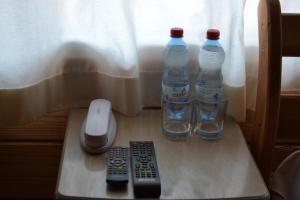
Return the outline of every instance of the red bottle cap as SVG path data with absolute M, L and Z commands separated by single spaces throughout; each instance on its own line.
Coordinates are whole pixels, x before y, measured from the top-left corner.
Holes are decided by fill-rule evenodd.
M 182 28 L 178 27 L 172 27 L 170 33 L 172 38 L 173 37 L 178 38 L 183 37 L 183 32 L 184 32 Z
M 208 29 L 207 32 L 207 38 L 213 40 L 218 40 L 220 35 L 220 31 L 217 29 Z

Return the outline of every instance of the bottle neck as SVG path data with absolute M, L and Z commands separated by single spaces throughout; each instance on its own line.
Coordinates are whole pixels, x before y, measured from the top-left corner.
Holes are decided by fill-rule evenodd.
M 204 44 L 204 45 L 208 46 L 212 46 L 221 47 L 221 44 L 219 43 L 219 39 L 214 40 L 210 39 L 207 38 Z
M 169 44 L 174 45 L 186 45 L 186 44 L 183 39 L 183 37 L 171 37 L 170 42 L 169 40 Z

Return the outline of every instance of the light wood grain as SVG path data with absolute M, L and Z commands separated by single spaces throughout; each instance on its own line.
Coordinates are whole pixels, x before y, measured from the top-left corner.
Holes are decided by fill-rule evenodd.
M 255 158 L 261 171 L 265 181 L 268 183 L 271 170 L 272 151 L 275 144 L 276 136 L 277 136 L 280 104 L 281 71 L 281 28 L 280 5 L 278 0 L 260 0 L 258 11 L 259 37 L 259 65 L 258 82 L 256 106 L 256 124 L 257 130 L 255 134 L 252 146 L 254 151 Z
M 194 136 L 186 141 L 171 141 L 167 139 L 162 135 L 160 126 L 161 118 L 160 110 L 144 110 L 138 117 L 125 117 L 116 113 L 118 128 L 118 133 L 116 141 L 114 145 L 129 146 L 129 141 L 138 140 L 153 140 L 155 147 L 159 170 L 161 178 L 162 190 L 161 199 L 223 199 L 227 198 L 234 199 L 268 199 L 268 191 L 252 158 L 238 125 L 229 119 L 225 123 L 225 134 L 223 139 L 216 141 L 206 141 Z M 116 198 L 129 199 L 134 199 L 131 179 L 129 182 L 127 190 L 116 192 L 108 191 L 105 181 L 106 176 L 105 159 L 105 155 L 90 155 L 85 153 L 80 146 L 79 141 L 79 135 L 82 122 L 86 115 L 87 110 L 75 110 L 71 112 L 68 123 L 64 147 L 57 187 L 57 196 L 62 199 L 69 199 L 82 197 L 80 199 L 112 199 Z

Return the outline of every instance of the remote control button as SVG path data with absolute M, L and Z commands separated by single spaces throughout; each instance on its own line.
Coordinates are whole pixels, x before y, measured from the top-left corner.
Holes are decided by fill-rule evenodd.
M 136 197 L 155 197 L 155 198 L 159 197 L 161 191 L 160 180 L 157 167 L 153 142 L 130 142 L 130 153 L 129 157 L 131 161 L 132 178 L 134 191 Z
M 113 147 L 111 148 L 110 148 L 107 154 L 107 172 L 106 181 L 108 184 L 115 185 L 122 185 L 127 183 L 128 181 L 128 169 L 127 167 L 129 158 L 127 156 L 128 152 L 128 148 L 120 147 Z
M 118 165 L 118 166 L 122 164 L 123 162 L 123 160 L 119 159 L 115 159 L 114 162 L 114 164 Z

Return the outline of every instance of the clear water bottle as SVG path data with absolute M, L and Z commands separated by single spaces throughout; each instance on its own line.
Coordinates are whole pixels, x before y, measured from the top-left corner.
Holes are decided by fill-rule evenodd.
M 171 28 L 171 39 L 168 43 L 164 53 L 164 62 L 165 66 L 163 74 L 162 83 L 162 104 L 163 116 L 162 125 L 163 133 L 167 138 L 172 139 L 183 139 L 187 138 L 190 134 L 191 130 L 191 113 L 190 90 L 190 84 L 187 66 L 188 60 L 188 51 L 186 43 L 183 40 L 183 28 Z
M 217 139 L 223 136 L 223 128 L 224 114 L 226 110 L 226 103 L 224 98 L 223 89 L 223 78 L 221 68 L 225 58 L 225 54 L 224 50 L 219 42 L 220 32 L 216 29 L 209 29 L 207 32 L 207 38 L 204 44 L 200 49 L 198 58 L 200 67 L 197 77 L 195 88 L 197 98 L 195 103 L 196 105 L 196 122 L 195 131 L 196 135 L 206 139 Z

